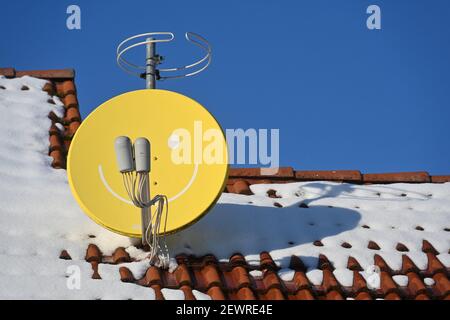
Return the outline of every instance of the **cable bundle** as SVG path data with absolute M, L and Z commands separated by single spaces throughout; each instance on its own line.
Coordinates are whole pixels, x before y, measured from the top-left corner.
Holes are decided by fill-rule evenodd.
M 156 205 L 156 210 L 152 213 L 149 209 L 150 215 L 143 237 L 144 241 L 150 246 L 150 263 L 164 268 L 168 268 L 170 259 L 169 252 L 166 242 L 166 230 L 168 214 L 168 198 L 164 195 L 158 195 L 149 201 L 148 200 L 150 191 L 147 189 L 149 184 L 149 176 L 148 172 L 131 172 L 122 172 L 123 182 L 129 197 L 135 206 L 141 208 L 150 208 L 154 205 Z M 161 226 L 162 217 L 165 212 L 165 217 L 163 227 L 163 235 L 161 238 L 158 234 Z

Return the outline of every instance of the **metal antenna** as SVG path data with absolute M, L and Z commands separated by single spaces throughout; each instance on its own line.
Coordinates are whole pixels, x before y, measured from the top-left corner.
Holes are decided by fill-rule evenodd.
M 124 71 L 133 75 L 146 79 L 146 88 L 151 89 L 156 88 L 156 81 L 161 80 L 181 78 L 193 76 L 205 70 L 211 64 L 211 47 L 209 43 L 206 39 L 195 33 L 191 32 L 186 32 L 185 37 L 187 41 L 202 49 L 205 53 L 203 57 L 193 63 L 179 67 L 165 68 L 157 69 L 157 66 L 163 61 L 163 57 L 156 53 L 156 43 L 161 42 L 170 42 L 174 40 L 175 36 L 172 32 L 151 32 L 137 35 L 127 38 L 119 44 L 116 51 L 117 59 L 117 63 Z M 142 65 L 136 64 L 131 62 L 124 57 L 125 53 L 131 49 L 142 45 L 146 45 L 146 64 Z M 144 42 L 138 40 L 144 38 Z
M 156 55 L 156 43 L 154 42 L 154 38 L 150 37 L 148 39 L 147 37 L 146 54 L 146 88 L 149 89 L 155 89 L 156 87 L 156 59 L 155 61 Z

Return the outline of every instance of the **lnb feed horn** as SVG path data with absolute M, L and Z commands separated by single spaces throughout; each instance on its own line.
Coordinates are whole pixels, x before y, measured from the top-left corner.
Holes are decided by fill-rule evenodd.
M 135 161 L 136 167 L 136 171 L 139 172 L 150 172 L 150 144 L 149 140 L 143 137 L 138 137 L 140 138 L 137 138 L 134 144 Z
M 116 157 L 119 170 L 122 173 L 129 172 L 133 172 L 134 168 L 133 150 L 132 143 L 130 138 L 126 136 L 120 136 L 115 139 L 115 144 L 114 142 L 115 147 Z

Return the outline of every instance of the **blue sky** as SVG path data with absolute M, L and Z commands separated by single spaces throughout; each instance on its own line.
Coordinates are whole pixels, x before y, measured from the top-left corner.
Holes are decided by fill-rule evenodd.
M 380 172 L 426 170 L 433 174 L 450 173 L 450 112 L 449 108 L 450 88 L 450 2 L 446 0 L 388 1 L 345 0 L 271 1 L 55 1 L 9 1 L 2 4 L 0 66 L 26 69 L 75 68 L 77 73 L 76 82 L 83 117 L 103 102 L 117 94 L 145 87 L 143 81 L 125 74 L 115 65 L 115 48 L 119 42 L 130 35 L 151 31 L 174 31 L 178 36 L 178 42 L 172 46 L 160 47 L 160 53 L 166 56 L 166 66 L 189 63 L 198 53 L 182 41 L 184 31 L 194 31 L 206 37 L 213 46 L 213 63 L 207 71 L 196 77 L 159 83 L 157 87 L 180 92 L 195 99 L 208 108 L 225 128 L 280 128 L 280 163 L 300 169 L 357 169 L 367 172 Z M 366 26 L 366 8 L 371 4 L 380 5 L 382 13 L 382 30 L 368 30 Z M 74 3 L 81 7 L 82 30 L 66 29 L 66 7 Z

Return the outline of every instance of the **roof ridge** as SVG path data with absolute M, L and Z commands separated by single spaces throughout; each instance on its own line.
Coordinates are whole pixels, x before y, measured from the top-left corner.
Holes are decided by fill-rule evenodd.
M 4 68 L 0 68 L 0 74 L 8 78 L 21 77 L 26 75 L 38 78 L 47 79 L 74 79 L 75 75 L 75 70 L 71 68 L 61 69 L 57 69 L 35 70 L 27 70 L 19 71 L 14 68 L 10 67 L 6 67 Z

